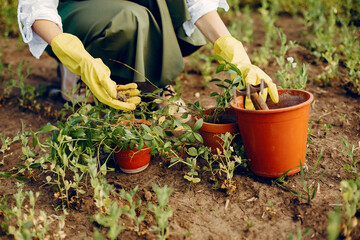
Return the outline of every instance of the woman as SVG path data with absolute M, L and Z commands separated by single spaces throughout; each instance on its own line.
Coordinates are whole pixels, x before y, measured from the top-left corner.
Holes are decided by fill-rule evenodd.
M 48 52 L 59 60 L 64 65 L 62 73 L 63 91 L 68 91 L 70 86 L 76 84 L 76 75 L 87 85 L 98 100 L 114 108 L 124 110 L 133 110 L 140 101 L 138 97 L 137 85 L 127 83 L 145 83 L 145 75 L 155 86 L 162 87 L 169 85 L 182 70 L 184 66 L 183 57 L 193 52 L 198 48 L 206 43 L 205 38 L 214 44 L 215 53 L 221 56 L 226 60 L 235 64 L 240 68 L 246 81 L 255 84 L 262 78 L 268 82 L 271 97 L 276 101 L 276 87 L 265 73 L 251 63 L 241 43 L 232 37 L 216 11 L 219 7 L 229 10 L 226 0 L 87 0 L 19 0 L 18 13 L 19 24 L 24 41 L 29 44 L 30 51 L 38 59 L 49 44 Z M 125 102 L 116 99 L 116 84 L 123 84 L 119 88 L 132 93 L 134 97 Z

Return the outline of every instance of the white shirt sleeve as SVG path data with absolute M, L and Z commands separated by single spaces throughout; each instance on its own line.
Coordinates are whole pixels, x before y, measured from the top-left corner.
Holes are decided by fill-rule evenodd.
M 188 9 L 191 19 L 182 24 L 185 32 L 187 36 L 191 36 L 192 32 L 193 33 L 196 28 L 195 23 L 198 19 L 207 13 L 211 11 L 216 10 L 219 8 L 223 8 L 226 11 L 230 10 L 229 9 L 229 5 L 228 5 L 226 0 L 186 0 L 187 2 Z
M 20 31 L 24 42 L 28 44 L 30 51 L 35 58 L 39 59 L 44 51 L 48 44 L 38 35 L 32 30 L 32 26 L 35 20 L 43 19 L 52 21 L 58 25 L 62 30 L 62 25 L 61 18 L 57 12 L 58 0 L 19 0 L 17 12 L 18 22 Z

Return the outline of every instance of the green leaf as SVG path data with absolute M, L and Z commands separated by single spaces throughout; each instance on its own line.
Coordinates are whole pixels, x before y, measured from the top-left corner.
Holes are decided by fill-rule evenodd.
M 202 180 L 199 178 L 194 178 L 190 176 L 185 175 L 184 178 L 189 181 L 194 183 L 198 183 Z
M 12 175 L 10 173 L 4 172 L 0 172 L 0 176 L 7 178 L 11 177 Z
M 148 133 L 151 133 L 152 132 L 149 126 L 145 125 L 146 124 L 141 124 L 142 128 Z
M 194 157 L 198 155 L 197 149 L 194 147 L 190 147 L 192 148 L 189 148 L 187 152 L 188 152 L 189 155 L 194 156 Z
M 221 72 L 225 70 L 225 64 L 219 64 L 216 70 L 216 74 L 217 73 Z
M 227 87 L 221 84 L 216 84 L 216 86 L 226 89 L 227 89 Z
M 39 163 L 34 163 L 30 165 L 29 164 L 29 168 L 31 168 L 32 169 L 41 167 L 41 164 Z
M 75 130 L 74 130 L 70 132 L 70 136 L 74 138 L 85 138 L 86 136 L 85 132 L 81 129 L 77 129 Z
M 20 181 L 28 181 L 29 179 L 29 178 L 17 176 L 14 178 Z
M 217 55 L 212 55 L 210 56 L 216 60 L 222 62 L 220 61 L 225 62 L 226 62 L 225 59 L 224 60 L 221 56 Z
M 208 82 L 221 82 L 221 80 L 217 78 L 213 78 L 215 79 L 212 79 Z
M 203 143 L 203 139 L 201 135 L 198 133 L 193 133 L 194 136 L 196 140 L 200 142 L 201 143 Z
M 24 165 L 20 164 L 16 164 L 16 166 L 20 169 L 25 169 L 28 168 Z
M 39 133 L 46 133 L 54 130 L 58 130 L 58 128 L 50 124 L 48 124 L 40 128 Z
M 198 121 L 197 119 L 197 122 L 194 124 L 193 129 L 194 132 L 198 131 L 202 126 L 203 124 L 203 120 L 201 117 Z
M 81 116 L 78 116 L 74 117 L 72 120 L 71 118 L 70 124 L 73 126 L 82 121 L 83 119 L 83 117 Z

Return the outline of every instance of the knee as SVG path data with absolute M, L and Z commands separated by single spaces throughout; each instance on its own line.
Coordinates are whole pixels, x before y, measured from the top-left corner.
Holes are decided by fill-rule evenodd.
M 139 33 L 146 33 L 149 28 L 149 14 L 146 9 L 146 8 L 137 4 L 129 4 L 121 9 L 114 17 L 111 22 L 111 24 L 108 33 L 111 35 L 116 35 L 120 37 L 124 40 L 130 41 L 134 39 Z

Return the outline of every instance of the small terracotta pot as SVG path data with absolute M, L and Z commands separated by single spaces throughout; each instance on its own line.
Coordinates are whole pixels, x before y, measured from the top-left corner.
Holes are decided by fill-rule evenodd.
M 148 167 L 151 157 L 150 152 L 151 150 L 152 149 L 144 144 L 143 149 L 139 150 L 135 148 L 132 149 L 128 148 L 126 150 L 122 150 L 116 149 L 114 153 L 114 159 L 118 166 L 119 166 L 120 170 L 126 173 L 136 173 L 140 172 L 144 170 Z M 137 119 L 135 120 L 124 120 L 119 122 L 118 124 L 125 125 L 129 125 L 133 123 L 138 124 L 145 124 L 149 126 L 151 126 L 151 122 L 141 119 Z
M 226 132 L 235 133 L 239 132 L 236 116 L 235 111 L 233 111 L 230 107 L 222 116 L 227 119 L 230 120 L 228 123 L 209 123 L 204 121 L 202 126 L 199 130 L 199 134 L 201 135 L 204 141 L 204 145 L 211 148 L 212 153 L 216 153 L 217 152 L 216 148 L 222 149 L 221 145 L 223 144 L 223 140 L 220 138 L 221 134 L 225 134 Z M 214 110 L 212 109 L 211 109 L 203 111 L 205 115 L 210 113 Z M 196 122 L 200 118 L 196 117 L 195 117 Z
M 114 157 L 115 161 L 118 165 L 121 170 L 122 171 L 126 173 L 136 173 L 140 172 L 144 170 L 148 167 L 151 157 L 150 153 L 151 149 L 150 147 L 145 146 L 140 150 L 134 148 L 132 151 L 129 147 L 125 150 L 115 151 L 114 153 Z
M 304 163 L 306 152 L 307 136 L 310 104 L 313 100 L 313 95 L 307 91 L 292 89 L 278 89 L 280 99 L 278 105 L 268 101 L 269 110 L 250 110 L 244 109 L 244 97 L 237 97 L 237 104 L 231 101 L 230 105 L 236 112 L 239 128 L 244 145 L 250 168 L 256 175 L 267 177 L 278 177 L 287 172 L 286 175 L 294 174 L 300 171 L 300 160 L 303 165 Z

